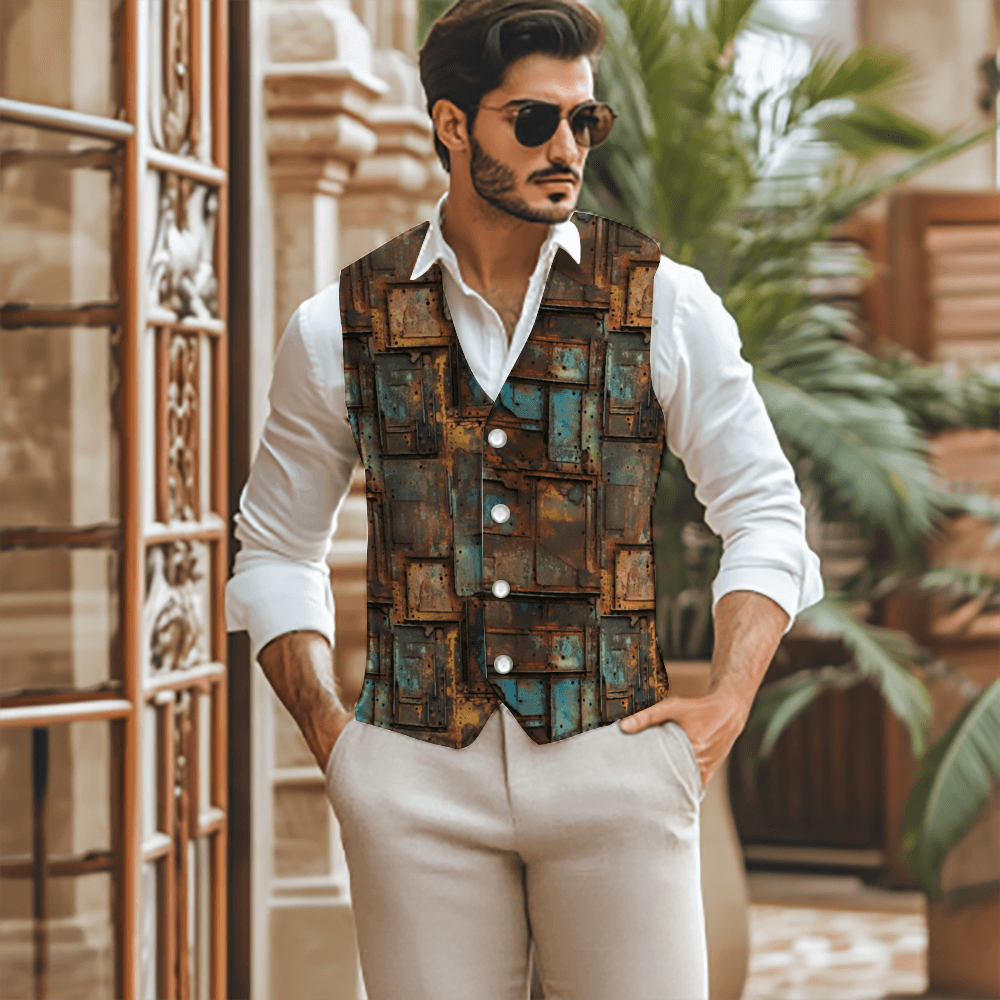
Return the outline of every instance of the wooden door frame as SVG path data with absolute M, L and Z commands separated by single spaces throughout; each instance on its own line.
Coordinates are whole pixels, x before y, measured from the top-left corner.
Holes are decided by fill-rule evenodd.
M 250 179 L 251 103 L 250 4 L 243 0 L 229 0 L 229 142 L 230 146 L 229 221 L 229 285 L 228 308 L 229 335 L 228 466 L 229 490 L 229 568 L 238 549 L 233 516 L 238 510 L 240 493 L 250 471 L 251 357 L 251 183 Z M 245 631 L 228 635 L 228 763 L 229 839 L 227 893 L 228 902 L 227 955 L 228 984 L 225 996 L 234 1000 L 246 1000 L 250 997 L 253 912 L 252 877 L 252 682 L 249 639 Z

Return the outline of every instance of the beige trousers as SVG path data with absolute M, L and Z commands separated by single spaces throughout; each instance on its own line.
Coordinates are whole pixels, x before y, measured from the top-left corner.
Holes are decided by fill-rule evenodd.
M 471 746 L 455 751 L 352 719 L 335 743 L 326 770 L 327 791 L 339 821 L 348 866 L 362 970 L 369 1000 L 526 1000 L 529 988 L 529 950 L 532 939 L 546 1000 L 698 1000 L 708 997 L 706 941 L 700 883 L 699 808 L 703 792 L 693 749 L 684 731 L 673 722 L 626 735 L 616 723 L 547 745 L 535 745 L 504 706 L 499 707 Z

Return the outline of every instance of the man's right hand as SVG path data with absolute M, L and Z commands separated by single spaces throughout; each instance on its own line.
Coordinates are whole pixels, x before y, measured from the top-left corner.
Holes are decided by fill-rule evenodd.
M 257 657 L 271 686 L 294 719 L 319 766 L 324 772 L 332 749 L 339 735 L 353 716 L 353 712 L 344 706 L 338 692 L 332 666 L 332 652 L 328 641 L 321 633 L 313 631 L 288 632 L 267 644 Z

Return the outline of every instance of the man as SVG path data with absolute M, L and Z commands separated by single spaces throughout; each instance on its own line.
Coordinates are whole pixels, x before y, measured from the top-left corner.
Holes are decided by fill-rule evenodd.
M 600 19 L 578 0 L 461 0 L 433 26 L 420 56 L 421 77 L 450 186 L 432 219 L 344 269 L 341 282 L 302 304 L 289 324 L 276 359 L 269 420 L 241 505 L 238 533 L 243 545 L 227 593 L 229 628 L 247 628 L 265 674 L 298 723 L 325 776 L 346 852 L 364 978 L 370 1000 L 526 997 L 532 938 L 546 997 L 586 1000 L 707 997 L 707 970 L 698 850 L 698 812 L 703 789 L 739 734 L 777 643 L 798 611 L 821 597 L 818 561 L 806 546 L 800 495 L 740 352 L 736 325 L 698 272 L 661 257 L 653 241 L 613 223 L 574 213 L 589 147 L 606 138 L 614 113 L 593 99 L 593 69 L 604 38 Z M 673 700 L 655 642 L 651 507 L 664 442 L 683 460 L 726 550 L 714 589 L 715 643 L 710 694 Z M 334 517 L 359 454 L 365 466 L 369 504 L 369 650 L 364 689 L 354 711 L 340 699 L 331 671 L 333 615 L 325 557 Z

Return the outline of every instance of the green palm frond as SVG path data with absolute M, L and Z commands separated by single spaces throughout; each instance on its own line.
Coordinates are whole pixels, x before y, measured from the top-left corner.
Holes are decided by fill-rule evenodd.
M 848 98 L 863 98 L 885 93 L 888 88 L 907 82 L 912 76 L 912 66 L 904 54 L 863 44 L 842 58 L 830 50 L 818 52 L 807 72 L 793 89 L 792 94 L 804 100 L 808 107 L 814 107 L 826 101 Z
M 859 163 L 863 163 L 893 148 L 921 153 L 933 149 L 940 141 L 940 137 L 914 120 L 891 109 L 873 104 L 859 104 L 855 109 L 845 114 L 828 115 L 816 122 L 814 126 L 819 139 L 854 157 Z
M 936 511 L 932 475 L 912 440 L 921 441 L 894 405 L 807 391 L 789 381 L 761 371 L 756 376 L 756 383 L 780 438 L 796 446 L 799 452 L 810 457 L 821 475 L 860 521 L 883 529 L 897 550 L 906 550 L 929 530 Z
M 827 666 L 819 668 L 799 671 L 760 689 L 745 730 L 746 736 L 740 743 L 740 764 L 747 780 L 751 777 L 759 762 L 769 758 L 778 740 L 789 724 L 822 694 L 832 690 L 845 690 L 861 682 L 866 678 L 858 671 L 850 667 Z
M 595 83 L 595 95 L 615 107 L 619 119 L 607 141 L 591 152 L 588 162 L 587 183 L 580 201 L 581 209 L 613 218 L 635 229 L 642 230 L 654 213 L 654 185 L 652 175 L 652 163 L 645 145 L 646 139 L 653 131 L 652 117 L 646 98 L 638 63 L 638 57 L 625 12 L 616 2 L 602 9 L 606 24 L 607 40 L 601 58 L 601 71 Z
M 806 623 L 820 636 L 839 638 L 852 653 L 852 664 L 859 674 L 876 685 L 890 709 L 907 727 L 914 755 L 918 758 L 925 754 L 930 718 L 930 698 L 927 687 L 907 668 L 921 658 L 921 652 L 907 633 L 875 626 L 855 620 L 845 600 L 834 597 L 828 597 L 799 613 L 798 620 Z
M 455 0 L 418 0 L 417 7 L 418 14 L 417 35 L 417 47 L 422 46 L 434 21 L 440 17 L 451 7 Z
M 854 183 L 842 185 L 838 190 L 830 191 L 826 219 L 832 224 L 845 218 L 856 209 L 868 203 L 891 187 L 990 138 L 997 130 L 996 124 L 974 131 L 961 129 L 945 135 L 932 147 L 918 155 L 907 158 L 897 167 L 872 177 L 857 179 Z
M 930 714 L 930 699 L 926 687 L 908 668 L 921 657 L 908 634 L 856 621 L 844 599 L 829 597 L 800 613 L 799 620 L 807 624 L 818 637 L 839 639 L 851 653 L 849 663 L 803 670 L 762 687 L 758 693 L 746 727 L 746 736 L 740 742 L 739 761 L 747 787 L 752 786 L 752 775 L 759 762 L 768 758 L 788 725 L 822 694 L 836 690 L 842 691 L 866 681 L 874 685 L 892 710 L 907 727 L 915 756 L 921 756 L 926 746 Z
M 652 184 L 647 199 L 652 211 L 643 221 L 645 230 L 658 239 L 666 252 L 682 262 L 691 263 L 705 237 L 712 238 L 703 222 L 717 217 L 747 188 L 752 178 L 738 116 L 720 99 L 731 74 L 720 55 L 731 39 L 730 31 L 738 31 L 752 5 L 745 0 L 721 0 L 709 13 L 714 28 L 701 29 L 690 15 L 685 22 L 676 17 L 668 0 L 620 0 L 625 21 L 616 24 L 627 29 L 634 58 L 630 82 L 643 94 L 651 126 L 627 143 L 649 161 Z M 602 66 L 600 77 L 608 70 L 629 72 L 629 67 L 613 59 L 608 67 Z M 595 6 L 608 15 L 616 5 L 609 0 L 600 0 Z M 635 129 L 630 117 L 620 121 L 622 133 Z M 617 23 L 614 15 L 608 21 L 609 29 Z M 690 182 L 698 174 L 699 184 Z
M 844 505 L 859 520 L 883 531 L 897 550 L 903 551 L 918 543 L 931 528 L 937 509 L 938 494 L 934 477 L 926 458 L 926 442 L 895 399 L 895 386 L 872 370 L 868 356 L 835 338 L 837 311 L 825 306 L 810 306 L 794 315 L 794 320 L 785 324 L 782 335 L 765 339 L 757 352 L 746 351 L 754 366 L 756 384 L 780 439 L 816 464 L 815 475 L 844 498 Z
M 707 22 L 715 40 L 717 55 L 723 55 L 727 47 L 745 27 L 758 0 L 714 0 L 709 5 L 707 12 Z
M 944 736 L 928 752 L 911 793 L 904 820 L 903 846 L 911 868 L 931 895 L 939 896 L 941 868 L 946 854 L 973 824 L 983 808 L 994 782 L 1000 782 L 1000 679 L 997 679 L 966 708 Z

